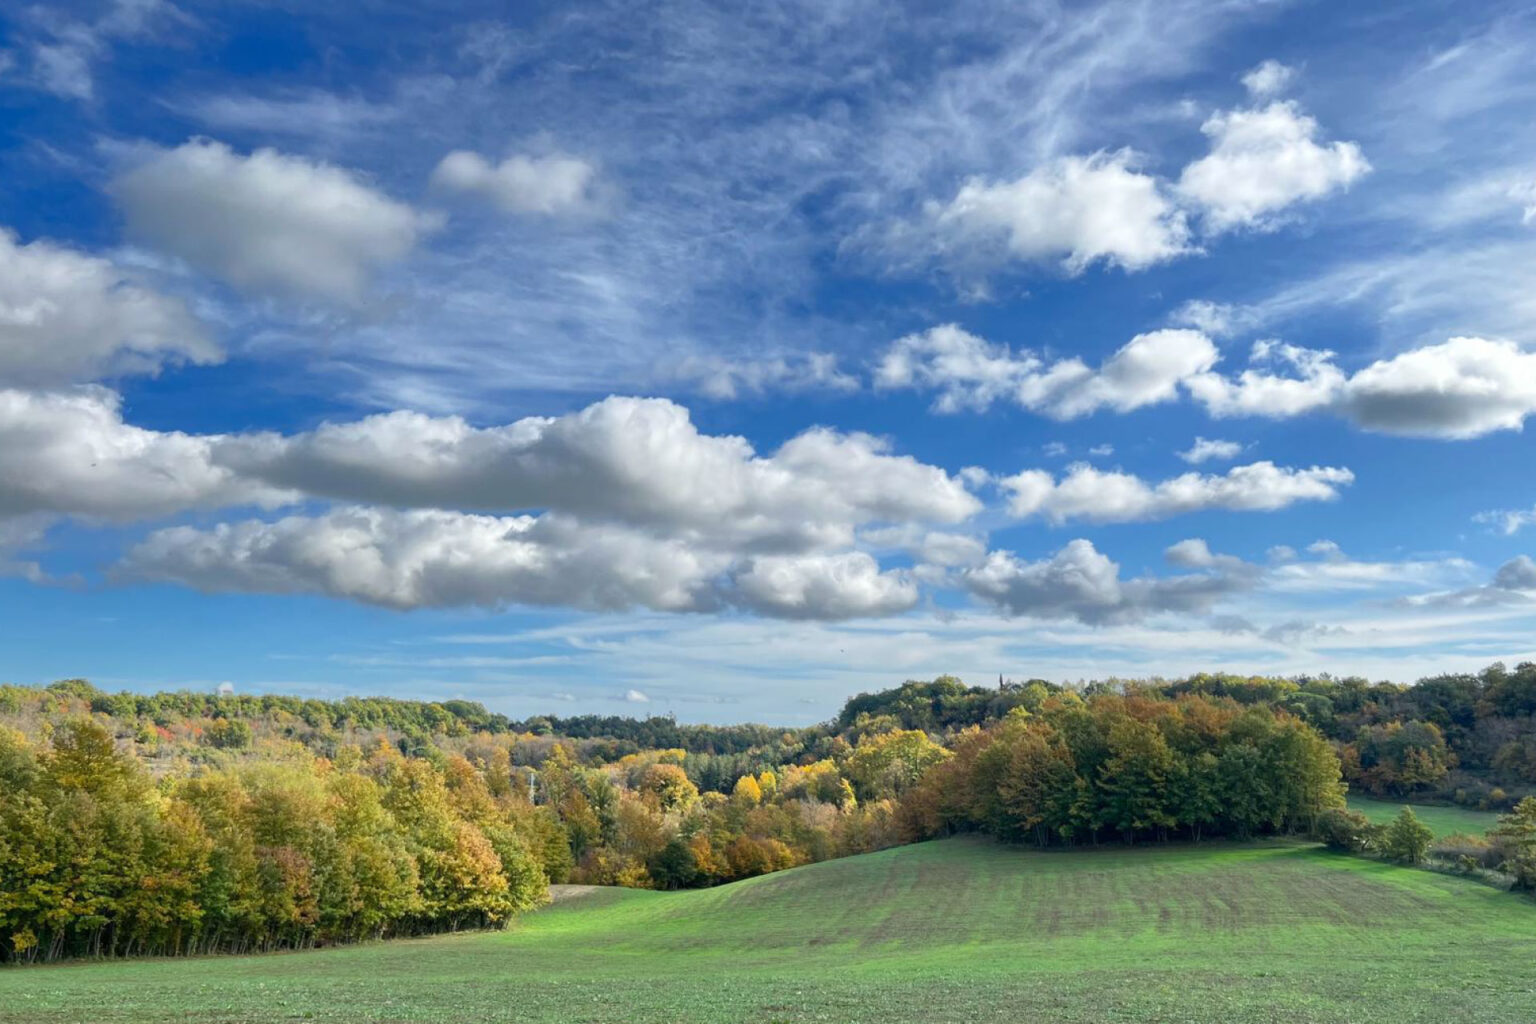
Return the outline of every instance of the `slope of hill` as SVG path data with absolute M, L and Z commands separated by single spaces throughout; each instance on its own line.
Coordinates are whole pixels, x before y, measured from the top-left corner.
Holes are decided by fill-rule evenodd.
M 1480 835 L 1497 826 L 1499 816 L 1498 812 L 1461 807 L 1420 803 L 1409 800 L 1372 799 L 1351 794 L 1348 798 L 1348 807 L 1364 814 L 1370 821 L 1380 824 L 1390 823 L 1400 812 L 1403 806 L 1411 806 L 1418 817 L 1440 838 L 1456 834 Z
M 1043 853 L 957 838 L 804 867 L 713 889 L 668 893 L 607 889 L 577 897 L 525 918 L 510 931 L 393 942 L 302 954 L 69 965 L 0 972 L 0 1021 L 33 1024 L 287 1021 L 373 1022 L 954 1021 L 1380 1022 L 1536 1020 L 1536 990 L 1526 966 L 1536 961 L 1536 903 L 1459 879 L 1326 853 L 1315 847 L 1280 842 Z

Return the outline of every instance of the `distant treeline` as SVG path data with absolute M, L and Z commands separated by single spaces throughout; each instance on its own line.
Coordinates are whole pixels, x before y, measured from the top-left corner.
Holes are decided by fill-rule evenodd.
M 972 688 L 949 676 L 852 698 L 833 721 L 811 728 L 681 726 L 670 718 L 542 717 L 516 722 L 474 703 L 193 694 L 107 694 L 78 679 L 41 688 L 0 686 L 0 962 L 117 954 L 260 950 L 493 925 L 542 900 L 549 881 L 669 888 L 708 885 L 961 830 L 983 831 L 1009 841 L 1054 845 L 1311 832 L 1341 847 L 1395 857 L 1399 847 L 1420 848 L 1411 821 L 1388 837 L 1341 810 L 1343 787 L 1507 808 L 1535 777 L 1536 665 L 1400 685 L 1354 679 L 1197 676 L 1175 681 L 1100 681 L 1071 687 L 1035 680 Z M 1527 882 L 1536 877 L 1536 801 L 1522 806 L 1519 836 L 1459 842 L 1452 859 Z
M 1267 707 L 1294 715 L 1335 743 L 1350 789 L 1382 796 L 1414 796 L 1495 809 L 1510 807 L 1536 784 L 1536 664 L 1522 663 L 1512 670 L 1498 663 L 1478 673 L 1431 676 L 1411 685 L 1324 676 L 1287 678 L 1204 673 L 1178 680 L 1113 680 L 1089 682 L 1075 689 L 1086 697 L 1106 693 L 1173 698 L 1188 694 L 1225 698 L 1244 706 Z M 1063 688 L 1041 680 L 1018 683 L 1004 681 L 997 687 L 966 687 L 947 677 L 931 682 L 912 682 L 891 690 L 860 695 L 848 701 L 834 725 L 848 728 L 859 718 L 887 718 L 905 728 L 944 734 L 1002 717 L 1014 706 L 1032 706 Z

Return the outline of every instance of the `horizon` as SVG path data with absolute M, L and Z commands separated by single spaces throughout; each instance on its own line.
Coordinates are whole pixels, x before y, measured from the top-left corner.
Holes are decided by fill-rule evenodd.
M 49 681 L 11 684 L 40 690 L 55 683 L 82 681 L 105 693 L 126 692 L 142 695 L 189 693 L 216 696 L 288 697 L 333 702 L 349 698 L 418 701 L 424 703 L 464 700 L 477 704 L 489 713 L 503 715 L 513 724 L 525 724 L 538 717 L 567 720 L 583 717 L 624 718 L 641 721 L 653 718 L 670 719 L 678 725 L 714 727 L 755 726 L 801 729 L 832 724 L 849 701 L 863 696 L 894 691 L 912 683 L 924 684 L 951 677 L 970 689 L 1003 691 L 1003 684 L 1018 687 L 1037 680 L 1079 693 L 1096 684 L 1146 684 L 1154 686 L 1179 681 L 1197 672 L 1182 676 L 1109 677 L 1068 679 L 1045 679 L 1039 676 L 1014 677 L 1002 676 L 997 683 L 974 683 L 948 673 L 930 679 L 909 678 L 871 689 L 852 692 L 835 699 L 828 712 L 817 717 L 814 712 L 806 711 L 802 720 L 793 723 L 762 719 L 727 720 L 680 715 L 674 706 L 655 707 L 650 699 L 636 700 L 627 694 L 612 698 L 628 711 L 598 711 L 556 707 L 513 712 L 499 703 L 452 696 L 420 698 L 362 691 L 338 693 L 304 693 L 274 690 L 241 691 L 226 680 L 200 688 L 129 688 L 113 691 L 86 677 L 70 676 Z M 1325 672 L 1276 677 L 1295 682 L 1307 679 L 1326 678 L 1336 680 L 1359 677 Z M 1413 686 L 1439 674 L 1410 680 L 1388 679 L 1365 679 L 1371 685 Z M 1476 676 L 1502 662 L 1497 662 L 1444 675 Z M 1262 674 L 1238 673 L 1210 673 L 1256 678 Z
M 674 713 L 680 722 L 815 723 L 852 695 L 950 673 L 979 686 L 1015 665 L 1050 681 L 1221 673 L 1414 679 L 1536 659 L 1536 490 L 1524 477 L 1536 404 L 1536 11 L 1516 2 L 1327 8 L 1296 2 L 1111 1 L 1066 9 L 978 0 L 937 14 L 885 5 L 777 3 L 745 10 L 458 3 L 414 13 L 383 6 L 303 11 L 164 0 L 72 0 L 0 11 L 0 635 L 3 679 L 39 685 L 77 675 L 108 691 L 235 687 L 237 692 L 477 701 L 504 715 Z

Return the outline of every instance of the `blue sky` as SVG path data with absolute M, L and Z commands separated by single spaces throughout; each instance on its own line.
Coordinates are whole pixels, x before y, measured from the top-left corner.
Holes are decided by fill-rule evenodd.
M 950 671 L 974 682 L 1232 671 L 1357 673 L 1395 679 L 1536 657 L 1535 491 L 1525 424 L 1536 408 L 1536 27 L 1527 4 L 1226 2 L 711 5 L 315 5 L 118 2 L 0 6 L 0 677 L 29 682 L 79 675 L 108 686 L 472 698 L 509 713 L 675 713 L 681 720 L 815 722 L 854 692 Z

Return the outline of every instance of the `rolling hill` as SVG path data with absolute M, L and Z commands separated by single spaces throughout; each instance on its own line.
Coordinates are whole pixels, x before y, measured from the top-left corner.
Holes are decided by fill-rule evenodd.
M 1536 1018 L 1536 903 L 1460 879 L 1327 853 L 1313 846 L 1279 842 L 1043 853 L 954 838 L 804 867 L 712 889 L 669 893 L 607 889 L 565 900 L 500 933 L 475 933 L 270 956 L 80 964 L 0 971 L 0 1021 L 33 1024 L 320 1021 L 345 1022 L 997 1021 L 1338 1022 L 1527 1022 Z

